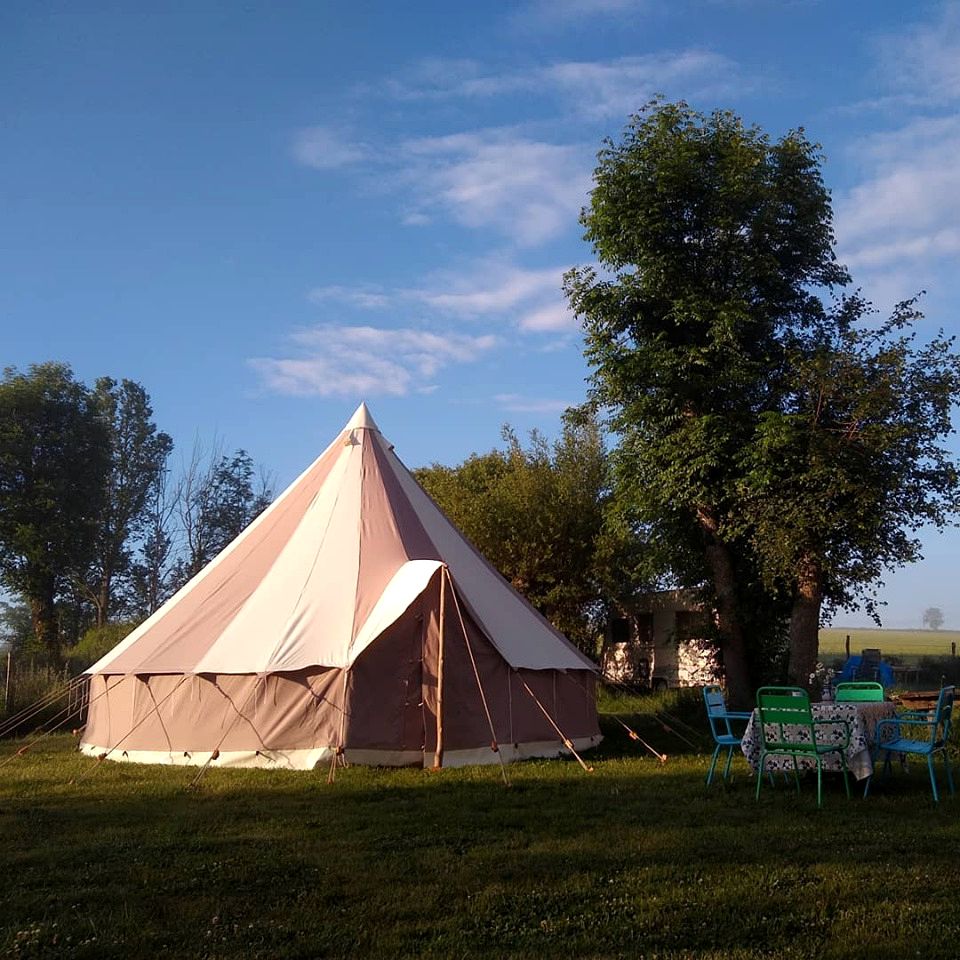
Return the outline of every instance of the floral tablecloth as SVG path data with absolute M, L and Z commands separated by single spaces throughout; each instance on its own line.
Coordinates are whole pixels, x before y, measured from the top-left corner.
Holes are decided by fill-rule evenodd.
M 813 719 L 845 721 L 849 724 L 850 742 L 845 754 L 847 769 L 858 779 L 864 779 L 872 773 L 872 751 L 876 726 L 879 720 L 895 716 L 895 705 L 890 702 L 820 702 L 811 704 Z M 741 748 L 752 768 L 756 770 L 759 764 L 761 748 L 759 725 L 756 710 L 754 710 L 742 739 Z M 846 731 L 842 724 L 821 724 L 816 726 L 817 742 L 823 744 L 843 742 Z M 765 772 L 794 771 L 793 758 L 783 756 L 769 756 L 765 763 Z M 823 768 L 840 772 L 841 768 L 839 755 L 834 753 L 823 756 Z M 811 758 L 801 758 L 798 762 L 801 769 L 815 769 L 817 763 Z M 791 730 L 806 736 L 804 728 L 787 726 L 785 730 L 790 734 Z M 775 725 L 768 724 L 769 737 L 777 736 Z

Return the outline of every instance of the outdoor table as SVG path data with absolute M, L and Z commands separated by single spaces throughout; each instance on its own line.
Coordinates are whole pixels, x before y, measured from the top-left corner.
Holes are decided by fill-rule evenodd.
M 813 719 L 846 721 L 849 725 L 850 739 L 845 755 L 847 768 L 858 781 L 872 774 L 872 749 L 878 720 L 895 716 L 895 705 L 891 702 L 830 702 L 811 703 Z M 754 709 L 741 742 L 741 748 L 748 762 L 755 771 L 759 765 L 761 744 L 756 711 Z M 819 724 L 815 727 L 818 742 L 825 744 L 843 741 L 846 732 L 842 724 Z M 769 755 L 764 764 L 765 772 L 794 772 L 794 759 L 788 756 Z M 841 772 L 840 754 L 834 753 L 822 756 L 823 770 Z M 800 769 L 816 769 L 816 763 L 813 758 L 800 757 L 797 762 Z M 788 724 L 784 730 L 791 736 L 791 728 Z M 775 725 L 768 724 L 772 736 Z M 798 732 L 803 728 L 792 728 Z

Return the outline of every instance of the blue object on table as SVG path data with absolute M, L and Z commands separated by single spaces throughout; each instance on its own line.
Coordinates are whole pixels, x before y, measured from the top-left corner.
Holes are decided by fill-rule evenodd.
M 881 720 L 877 725 L 874 758 L 874 770 L 881 750 L 885 753 L 884 768 L 884 777 L 890 774 L 892 753 L 907 755 L 912 754 L 926 757 L 934 802 L 940 801 L 934 767 L 934 758 L 937 753 L 942 754 L 950 793 L 954 795 L 955 791 L 947 746 L 950 734 L 954 696 L 954 686 L 941 688 L 935 709 L 928 713 L 912 711 L 892 719 Z M 893 729 L 892 739 L 882 742 L 884 729 Z M 872 777 L 869 777 L 863 795 L 868 796 Z
M 716 685 L 708 685 L 703 688 L 703 695 L 711 733 L 716 744 L 706 780 L 707 786 L 711 784 L 721 749 L 727 749 L 727 757 L 723 774 L 724 782 L 728 779 L 734 750 L 740 747 L 742 736 L 734 733 L 730 721 L 748 722 L 751 716 L 750 712 L 728 711 L 726 705 L 722 688 Z

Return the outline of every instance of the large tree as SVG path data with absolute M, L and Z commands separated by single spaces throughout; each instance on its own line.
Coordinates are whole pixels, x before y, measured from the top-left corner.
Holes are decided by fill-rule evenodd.
M 552 444 L 535 431 L 525 446 L 510 428 L 504 428 L 505 448 L 473 455 L 455 467 L 436 465 L 415 470 L 415 476 L 448 515 L 511 584 L 589 655 L 596 655 L 597 623 L 609 603 L 636 593 L 639 558 L 633 553 L 638 543 L 626 535 L 611 511 L 608 457 L 597 425 L 590 420 L 568 421 L 559 439 Z
M 109 618 L 119 583 L 129 588 L 128 580 L 132 572 L 134 541 L 142 535 L 148 535 L 150 499 L 172 448 L 172 439 L 155 426 L 150 398 L 142 385 L 126 379 L 118 382 L 108 376 L 96 380 L 93 397 L 108 439 L 110 467 L 106 477 L 106 489 L 97 526 L 95 558 L 84 580 L 84 592 L 94 605 L 97 627 L 103 627 Z
M 63 587 L 88 567 L 94 552 L 98 518 L 101 514 L 109 461 L 109 444 L 104 424 L 90 391 L 75 379 L 67 364 L 46 363 L 30 367 L 27 372 L 6 368 L 0 386 L 0 577 L 6 587 L 23 596 L 29 602 L 35 640 L 56 659 L 60 653 L 54 603 Z
M 600 153 L 591 200 L 581 219 L 603 272 L 588 266 L 570 271 L 564 282 L 571 305 L 584 324 L 593 405 L 606 412 L 621 441 L 617 454 L 618 493 L 651 528 L 669 528 L 688 556 L 697 552 L 712 582 L 723 660 L 733 700 L 746 703 L 753 689 L 744 624 L 745 588 L 741 576 L 744 536 L 736 517 L 743 446 L 753 438 L 759 413 L 776 403 L 785 362 L 783 331 L 816 329 L 827 317 L 819 294 L 850 279 L 834 258 L 830 200 L 821 178 L 819 149 L 798 129 L 775 141 L 727 111 L 704 115 L 681 103 L 655 102 L 632 119 L 619 144 L 608 140 Z
M 816 663 L 822 606 L 849 607 L 862 602 L 875 613 L 870 588 L 885 570 L 919 560 L 921 545 L 915 533 L 923 526 L 944 527 L 960 506 L 957 466 L 942 441 L 951 431 L 951 410 L 960 398 L 960 358 L 953 352 L 953 342 L 940 335 L 919 346 L 912 331 L 919 317 L 914 300 L 897 305 L 890 320 L 879 326 L 864 326 L 870 306 L 856 295 L 840 302 L 832 313 L 833 327 L 818 330 L 815 337 L 800 335 L 788 351 L 787 375 L 779 407 L 762 412 L 753 441 L 744 447 L 739 510 L 769 589 L 784 588 L 791 599 L 789 680 L 805 684 Z

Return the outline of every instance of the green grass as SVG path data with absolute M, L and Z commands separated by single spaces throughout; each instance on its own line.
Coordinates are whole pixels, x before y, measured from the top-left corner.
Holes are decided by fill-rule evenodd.
M 960 631 L 907 630 L 859 628 L 840 628 L 820 629 L 820 656 L 843 656 L 845 652 L 845 637 L 850 635 L 850 654 L 859 654 L 863 648 L 879 648 L 885 657 L 893 655 L 907 659 L 914 659 L 924 656 L 942 657 L 951 655 L 951 643 L 955 643 L 960 651 Z
M 933 806 L 923 770 L 897 777 L 868 800 L 845 801 L 839 782 L 830 781 L 822 812 L 814 809 L 815 788 L 766 790 L 756 804 L 746 764 L 738 758 L 733 786 L 703 787 L 709 753 L 696 754 L 663 726 L 694 719 L 693 700 L 612 697 L 604 700 L 606 740 L 587 775 L 572 761 L 539 761 L 511 766 L 508 790 L 495 767 L 429 771 L 348 768 L 329 786 L 324 773 L 209 770 L 196 791 L 186 789 L 196 770 L 104 763 L 78 784 L 69 781 L 94 769 L 94 761 L 76 754 L 70 737 L 51 737 L 42 747 L 0 768 L 0 955 L 16 957 L 209 957 L 409 957 L 884 958 L 953 956 L 960 927 L 956 896 L 956 852 L 960 847 L 960 799 Z M 670 758 L 664 765 L 644 753 L 614 719 L 614 713 Z M 685 735 L 706 747 L 701 734 L 684 726 Z M 0 743 L 0 757 L 10 756 L 17 744 Z

